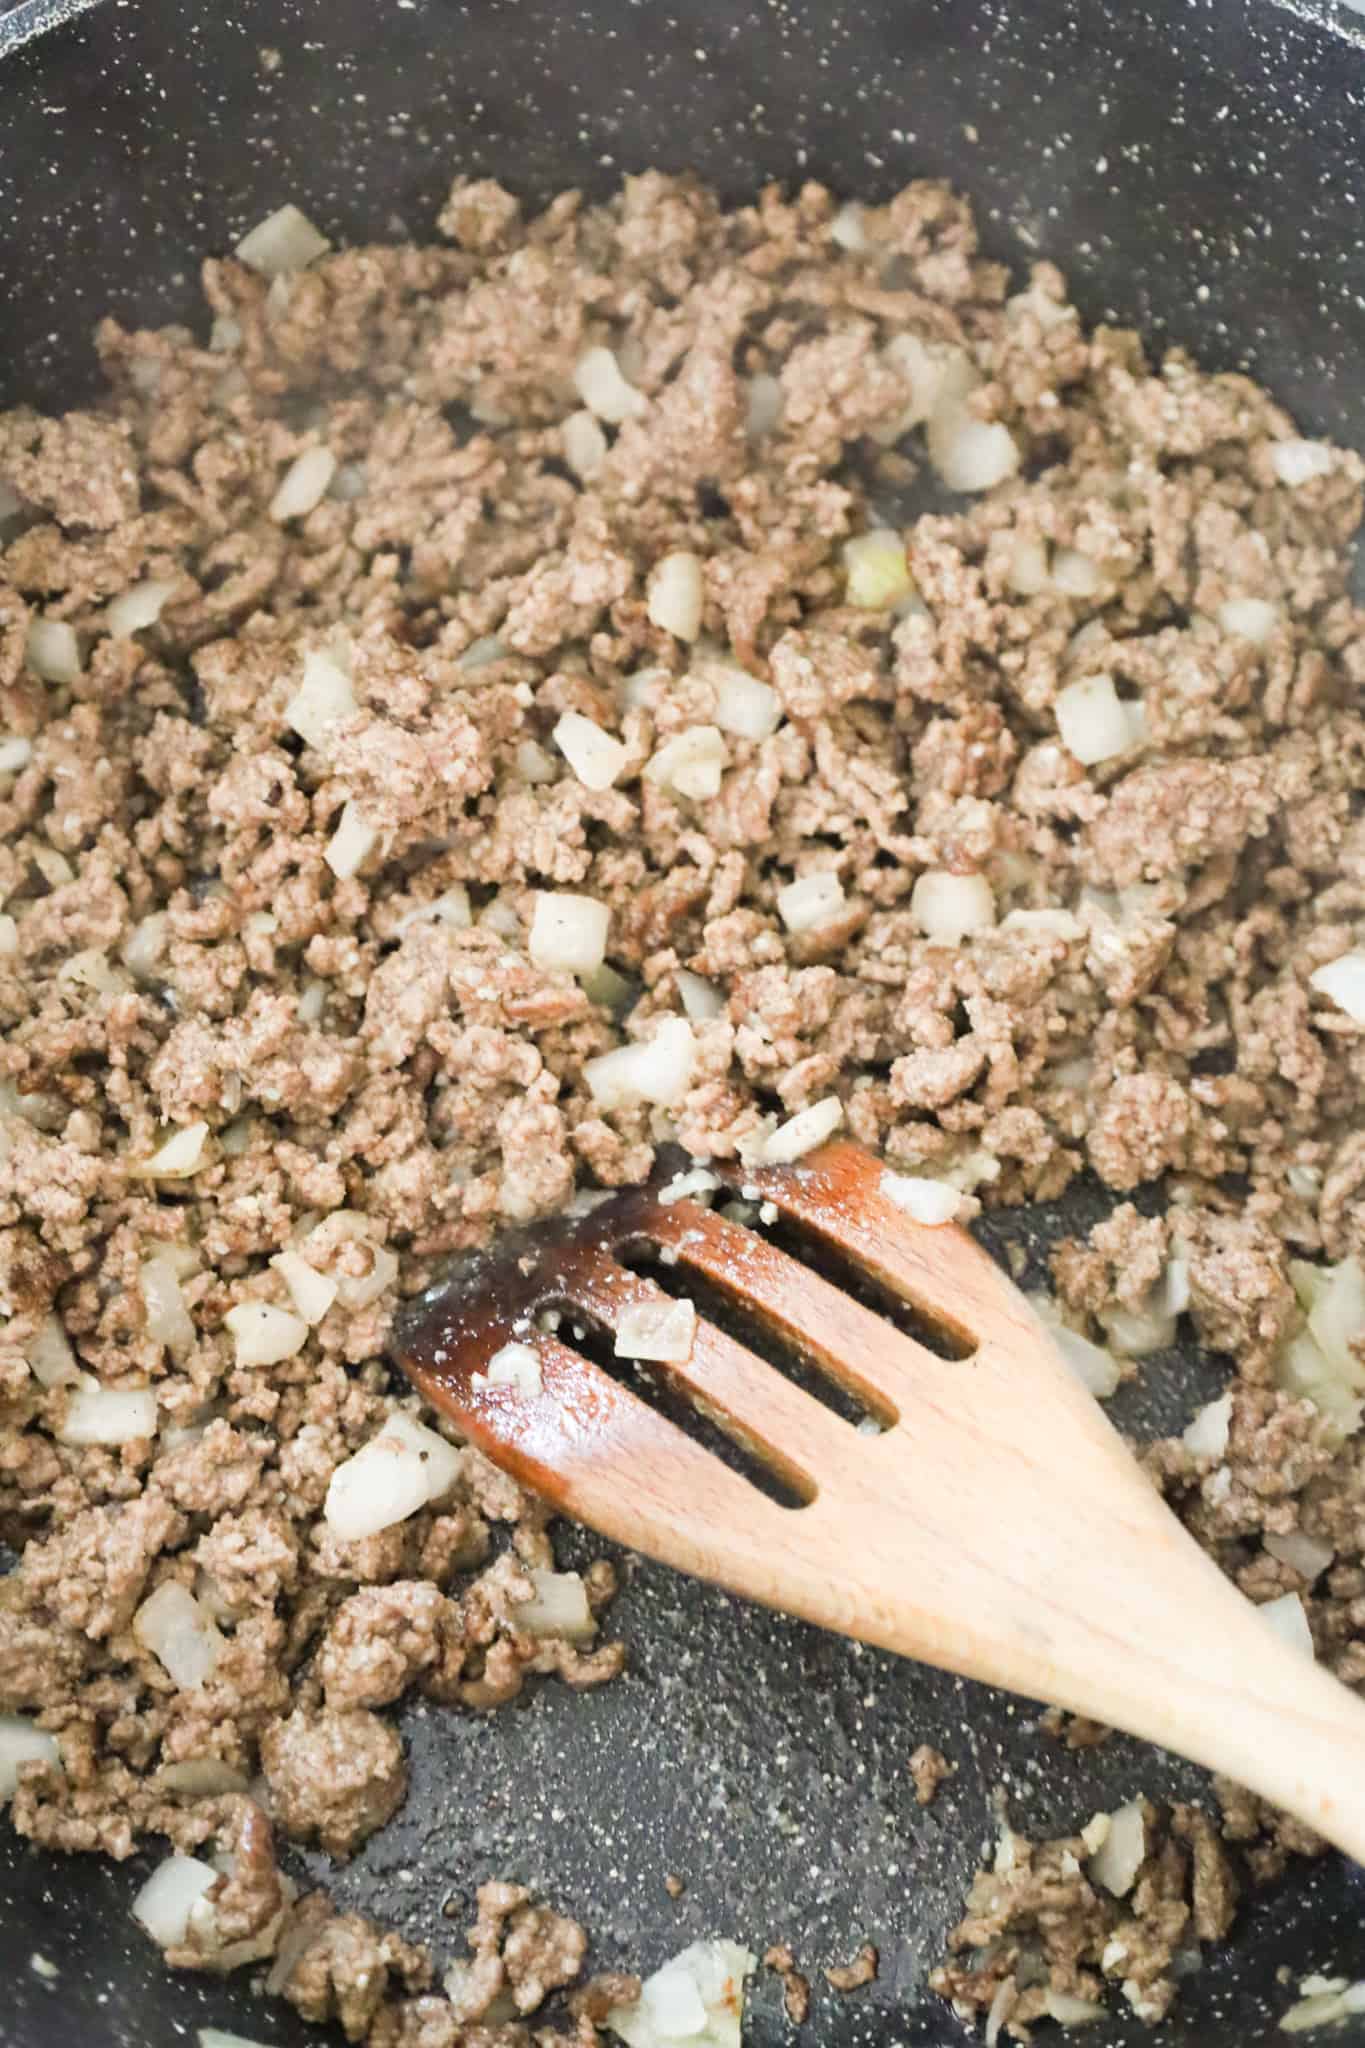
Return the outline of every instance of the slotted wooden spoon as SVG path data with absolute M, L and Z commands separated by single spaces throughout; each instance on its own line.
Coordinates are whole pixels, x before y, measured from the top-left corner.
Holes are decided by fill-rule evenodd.
M 919 1226 L 881 1192 L 882 1166 L 852 1143 L 835 1142 L 791 1167 L 736 1171 L 733 1177 L 951 1335 L 964 1356 L 945 1359 L 760 1234 L 688 1199 L 660 1202 L 661 1179 L 611 1197 L 585 1217 L 511 1236 L 460 1278 L 422 1298 L 397 1332 L 396 1357 L 423 1395 L 498 1463 L 581 1522 L 670 1565 L 837 1631 L 1117 1726 L 1230 1775 L 1365 1861 L 1365 1707 L 1341 1684 L 1281 1641 L 1181 1528 L 1012 1283 L 961 1228 Z M 782 1506 L 536 1319 L 551 1304 L 612 1330 L 628 1307 L 670 1298 L 616 1254 L 644 1241 L 721 1290 L 884 1423 L 883 1434 L 865 1434 L 704 1317 L 686 1363 L 652 1367 L 791 1489 L 800 1505 Z M 488 1382 L 489 1360 L 511 1342 L 529 1344 L 539 1358 L 541 1391 Z

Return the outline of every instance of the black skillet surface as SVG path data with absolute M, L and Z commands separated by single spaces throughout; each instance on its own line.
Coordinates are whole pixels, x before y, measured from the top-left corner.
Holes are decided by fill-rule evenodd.
M 1265 379 L 1312 430 L 1358 440 L 1365 372 L 1364 49 L 1357 15 L 1310 17 L 1255 0 L 1172 0 L 1147 8 L 1112 0 L 868 0 L 822 7 L 800 0 L 466 0 L 104 0 L 70 22 L 80 0 L 1 0 L 0 189 L 0 401 L 72 402 L 93 385 L 89 327 L 107 309 L 129 322 L 199 318 L 195 262 L 292 197 L 337 239 L 423 233 L 454 170 L 494 174 L 532 196 L 575 182 L 605 194 L 626 170 L 693 165 L 735 197 L 769 177 L 820 176 L 848 194 L 884 194 L 915 173 L 946 173 L 973 194 L 996 252 L 1061 260 L 1091 317 L 1115 317 Z M 403 1716 L 415 1787 L 404 1814 L 343 1871 L 299 1857 L 303 1873 L 451 1956 L 478 1881 L 513 1875 L 590 1922 L 599 1963 L 654 1963 L 703 1932 L 791 1942 L 807 1971 L 875 1941 L 883 1959 L 877 1984 L 842 1998 L 821 1990 L 806 2038 L 838 2048 L 945 2048 L 966 2033 L 922 1985 L 1003 1796 L 1022 1829 L 1068 1829 L 1137 1788 L 1200 1790 L 1199 1773 L 1119 1741 L 1089 1756 L 1065 1757 L 1037 1730 L 1035 1709 L 761 1613 L 648 1565 L 629 1565 L 616 1620 L 633 1648 L 629 1677 L 586 1699 L 549 1686 L 489 1723 L 421 1706 Z M 279 2044 L 314 2038 L 250 1988 L 167 1977 L 125 1913 L 147 1867 L 39 1857 L 0 1826 L 0 2048 L 162 2048 L 211 2020 Z M 1243 1911 L 1234 1942 L 1193 1979 L 1163 2038 L 1171 2048 L 1251 2048 L 1271 2041 L 1305 1971 L 1365 1974 L 1365 1879 L 1334 1858 Z M 1119 1419 L 1141 1437 L 1175 1426 L 1220 1382 L 1216 1360 L 1157 1358 Z M 934 1808 L 916 1807 L 906 1765 L 919 1741 L 936 1742 L 961 1768 Z M 1058 1214 L 1005 1220 L 1034 1247 L 1099 1212 L 1083 1191 Z M 790 2040 L 772 1977 L 759 1977 L 750 2002 L 753 2043 Z M 1138 2041 L 1145 2030 L 1117 2015 L 1085 2033 L 1091 2048 Z

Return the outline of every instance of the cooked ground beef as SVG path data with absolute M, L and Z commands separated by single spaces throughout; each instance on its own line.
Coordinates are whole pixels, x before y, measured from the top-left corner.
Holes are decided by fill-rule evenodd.
M 500 1706 L 536 1671 L 591 1685 L 620 1669 L 621 1646 L 537 1635 L 517 1618 L 553 1561 L 543 1509 L 465 1448 L 444 1488 L 400 1523 L 346 1539 L 323 1513 L 334 1473 L 410 1404 L 381 1364 L 392 1311 L 455 1254 L 592 1186 L 641 1178 L 661 1140 L 726 1159 L 770 1119 L 833 1094 L 858 1140 L 991 1204 L 1055 1198 L 1086 1168 L 1122 1195 L 1166 1176 L 1166 1214 L 1126 1206 L 1055 1260 L 1062 1312 L 1127 1353 L 1178 1313 L 1232 1360 L 1226 1450 L 1157 1445 L 1151 1471 L 1218 1561 L 1254 1599 L 1300 1594 L 1320 1657 L 1352 1682 L 1365 1678 L 1365 1467 L 1348 1396 L 1312 1398 L 1284 1361 L 1303 1324 L 1296 1259 L 1342 1261 L 1365 1250 L 1364 1035 L 1311 975 L 1354 947 L 1365 900 L 1365 617 L 1347 590 L 1362 463 L 1310 443 L 1262 390 L 1078 320 L 1049 264 L 1014 294 L 956 195 L 932 182 L 850 213 L 814 184 L 728 211 L 695 180 L 646 174 L 598 209 L 567 193 L 534 218 L 489 181 L 454 186 L 434 246 L 351 248 L 270 280 L 236 258 L 204 265 L 209 332 L 98 330 L 110 395 L 91 411 L 1 421 L 0 672 L 0 1527 L 21 1558 L 0 1587 L 0 1707 L 34 1717 L 61 1756 L 22 1767 L 13 1818 L 39 1844 L 127 1855 L 147 1832 L 226 1854 L 215 1941 L 174 1957 L 219 1966 L 246 1940 L 299 2011 L 380 2048 L 526 2041 L 523 2019 L 581 1969 L 582 1931 L 512 1886 L 485 1886 L 469 1960 L 436 1992 L 429 1957 L 315 1896 L 284 1909 L 267 1820 L 345 1855 L 402 1800 L 405 1763 L 383 1711 L 412 1687 L 465 1711 Z M 1145 2017 L 1166 2010 L 1180 1944 L 1222 1936 L 1236 1889 L 1217 1831 L 1194 1807 L 1159 1816 L 1131 1899 L 1096 1893 L 1081 1840 L 1025 1845 L 979 1880 L 939 1988 L 1010 2028 L 1114 1978 Z M 685 1018 L 687 1083 L 667 1107 L 595 1096 L 588 1060 Z M 606 908 L 605 971 L 569 973 L 529 943 L 538 901 L 558 890 Z M 1225 1828 L 1262 1877 L 1313 1840 L 1231 1793 Z M 888 533 L 885 508 L 911 477 L 929 456 L 966 493 Z M 784 891 L 817 875 L 825 908 L 803 920 Z M 943 890 L 973 910 L 959 931 L 925 909 Z M 866 1982 L 873 1950 L 829 1981 Z M 607 2004 L 579 2002 L 585 2043 Z

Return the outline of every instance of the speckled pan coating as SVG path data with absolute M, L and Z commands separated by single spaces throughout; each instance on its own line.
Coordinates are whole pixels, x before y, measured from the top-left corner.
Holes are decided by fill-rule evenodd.
M 731 196 L 810 172 L 848 193 L 886 194 L 914 174 L 944 173 L 972 194 L 995 253 L 1061 261 L 1087 316 L 1113 316 L 1264 380 L 1312 431 L 1365 439 L 1365 38 L 1358 15 L 1237 0 L 862 0 L 859 6 L 632 0 L 101 0 L 84 15 L 63 0 L 0 1 L 0 401 L 72 402 L 93 380 L 88 330 L 104 310 L 136 323 L 198 316 L 195 263 L 290 196 L 336 238 L 423 233 L 452 171 L 487 172 L 532 195 L 578 182 L 601 195 L 630 169 L 694 166 Z M 1062 1760 L 1022 1707 L 637 1567 L 616 1614 L 634 1652 L 628 1679 L 583 1699 L 548 1687 L 490 1725 L 420 1705 L 404 1715 L 415 1786 L 403 1815 L 330 1884 L 340 1899 L 447 1949 L 482 1877 L 512 1875 L 588 1921 L 602 1962 L 660 1959 L 703 1932 L 790 1943 L 809 1975 L 874 1940 L 883 1955 L 878 1983 L 841 1999 L 821 1992 L 802 2040 L 835 2048 L 943 2048 L 965 2036 L 921 1984 L 976 1861 L 1000 1789 L 1025 1831 L 1055 1832 L 1136 1789 L 1192 1788 L 1196 1773 L 1157 1767 L 1128 1742 Z M 0 1827 L 0 2048 L 168 2048 L 210 2020 L 280 2044 L 319 2038 L 248 1989 L 169 1979 L 125 1912 L 143 1868 L 40 1856 Z M 1276 1978 L 1324 1968 L 1365 1975 L 1365 1879 L 1331 1861 L 1242 1912 L 1236 1943 L 1193 1984 L 1160 2039 L 1169 2048 L 1257 2048 L 1295 1994 Z M 1144 1437 L 1180 1423 L 1201 1381 L 1192 1357 L 1177 1396 L 1121 1394 L 1118 1419 Z M 917 1806 L 907 1760 L 920 1741 L 939 1746 L 961 1769 L 929 1810 Z M 1081 1189 L 1055 1214 L 1003 1219 L 1030 1246 L 1094 1220 L 1099 1205 Z M 752 2003 L 755 2048 L 791 2040 L 776 1977 L 761 1978 Z M 1150 2037 L 1113 2019 L 1078 2036 L 1094 2048 Z

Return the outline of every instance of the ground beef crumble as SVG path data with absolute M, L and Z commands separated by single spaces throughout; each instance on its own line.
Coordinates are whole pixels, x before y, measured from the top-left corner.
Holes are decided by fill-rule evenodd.
M 519 2048 L 541 2000 L 579 1975 L 583 1932 L 512 1885 L 485 1885 L 470 1948 L 437 1991 L 428 1954 L 280 1883 L 268 1826 L 347 1855 L 397 1807 L 406 1766 L 385 1710 L 414 1688 L 455 1709 L 491 1711 L 539 1672 L 589 1686 L 620 1669 L 621 1646 L 533 1636 L 516 1617 L 552 1556 L 544 1510 L 467 1450 L 449 1490 L 403 1523 L 345 1543 L 321 1514 L 332 1477 L 407 1402 L 380 1362 L 393 1308 L 455 1254 L 596 1186 L 642 1177 L 663 1139 L 729 1159 L 768 1117 L 836 1094 L 848 1129 L 902 1171 L 944 1174 L 988 1204 L 1054 1199 L 1085 1169 L 1130 1202 L 1054 1260 L 1061 1313 L 1126 1356 L 1177 1268 L 1196 1335 L 1232 1360 L 1226 1452 L 1151 1446 L 1153 1479 L 1251 1598 L 1299 1595 L 1321 1660 L 1365 1681 L 1365 1452 L 1349 1408 L 1329 1414 L 1283 1368 L 1304 1316 L 1294 1262 L 1365 1257 L 1365 1034 L 1309 977 L 1355 945 L 1365 907 L 1365 617 L 1348 592 L 1363 465 L 1314 443 L 1256 386 L 1078 320 L 1050 264 L 1014 294 L 953 193 L 928 181 L 850 217 L 817 185 L 727 211 L 694 180 L 646 173 L 602 208 L 566 193 L 535 218 L 489 180 L 454 185 L 433 246 L 351 248 L 271 282 L 234 257 L 203 266 L 211 331 L 99 329 L 108 401 L 62 418 L 0 416 L 0 621 L 0 1533 L 20 1557 L 0 1586 L 0 1703 L 53 1735 L 61 1762 L 24 1765 L 12 1816 L 40 1844 L 126 1856 L 148 1834 L 225 1855 L 217 1948 L 172 1960 L 216 1968 L 246 1941 L 299 2012 L 376 2048 Z M 1236 1892 L 1224 1834 L 1256 1880 L 1320 1845 L 1231 1787 L 1221 1831 L 1195 1806 L 1151 1815 L 1148 1857 L 1129 1898 L 1095 1891 L 1082 1837 L 1009 1849 L 978 1881 L 937 1988 L 1020 2035 L 1057 2000 L 1119 1991 L 1147 2019 L 1172 1999 L 1183 1945 L 1222 1937 Z M 995 486 L 898 528 L 908 572 L 883 593 L 860 587 L 846 542 L 879 527 L 922 455 L 926 389 L 950 364 L 1012 452 Z M 597 1102 L 587 1061 L 696 1009 L 690 1086 L 670 1108 Z M 543 965 L 529 947 L 538 895 L 558 889 L 608 906 L 607 979 Z M 196 1602 L 218 1645 L 199 1682 L 176 1680 L 136 1623 L 150 1599 Z M 284 1253 L 326 1298 L 295 1348 L 268 1362 L 234 1340 L 236 1309 L 295 1311 Z M 914 889 L 926 871 L 979 885 L 990 908 L 963 939 L 930 936 Z M 691 640 L 659 623 L 650 575 L 667 554 L 696 563 L 702 614 Z M 154 1396 L 155 1427 L 94 1442 L 72 1420 L 96 1391 Z M 1073 687 L 1104 678 L 1125 738 L 1086 764 Z M 712 800 L 668 779 L 661 750 L 701 727 L 719 770 Z M 572 712 L 614 742 L 612 775 L 580 780 L 555 733 Z M 792 930 L 781 892 L 819 869 L 838 885 L 824 924 Z M 584 2048 L 625 1979 L 572 2008 Z M 301 510 L 278 493 L 321 458 L 319 494 Z M 927 1750 L 910 1763 L 927 1802 L 946 1766 Z M 590 349 L 615 360 L 608 395 L 583 373 Z M 190 1167 L 145 1170 L 179 1133 Z M 331 708 L 299 713 L 323 661 Z M 1170 1204 L 1153 1218 L 1139 1191 L 1164 1175 Z M 804 1982 L 776 1949 L 794 2019 Z M 871 1948 L 830 1983 L 873 1975 Z

